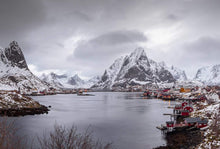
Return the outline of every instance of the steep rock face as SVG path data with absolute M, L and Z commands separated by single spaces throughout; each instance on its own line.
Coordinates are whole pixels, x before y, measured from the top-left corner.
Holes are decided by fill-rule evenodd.
M 4 49 L 0 49 L 0 89 L 3 90 L 19 90 L 17 89 L 24 90 L 30 90 L 28 91 L 41 90 L 48 89 L 50 85 L 46 83 L 41 80 L 30 72 L 26 63 L 26 61 L 22 52 L 22 51 L 17 42 L 13 41 L 14 42 L 11 42 L 8 48 Z
M 86 81 L 85 81 L 87 85 L 88 83 L 88 87 L 89 85 L 90 87 L 95 84 L 101 80 L 101 77 L 99 76 L 95 76 L 91 78 L 90 79 Z
M 137 48 L 128 56 L 122 57 L 116 60 L 104 73 L 101 80 L 98 84 L 94 85 L 93 88 L 106 89 L 111 89 L 114 87 L 126 87 L 127 85 L 146 84 L 152 83 L 155 82 L 168 82 L 166 83 L 174 82 L 175 80 L 173 76 L 169 71 L 167 68 L 156 62 L 148 58 L 143 48 Z
M 207 85 L 220 85 L 220 64 L 217 65 L 204 67 L 203 67 L 199 69 L 198 70 L 194 79 L 198 81 L 200 81 Z
M 85 83 L 78 75 L 74 75 L 74 76 L 69 78 L 68 80 L 68 84 L 75 86 L 81 86 Z
M 106 89 L 113 85 L 115 80 L 116 80 L 118 73 L 119 73 L 123 63 L 124 57 L 123 57 L 116 59 L 114 63 L 108 68 L 110 69 L 105 70 L 104 74 L 102 75 L 101 80 L 99 83 L 94 85 L 93 87 L 100 87 L 104 89 Z
M 172 66 L 169 68 L 167 66 L 167 68 L 169 71 L 173 76 L 175 80 L 180 81 L 187 81 L 188 80 L 186 75 L 185 71 L 182 70 L 176 67 Z
M 65 75 L 58 75 L 54 73 L 50 73 L 49 75 L 44 74 L 39 78 L 42 80 L 48 83 L 55 88 L 60 88 L 64 87 L 62 83 L 61 84 L 60 79 L 65 79 L 68 77 Z
M 16 41 L 12 41 L 9 46 L 9 47 L 5 49 L 5 55 L 8 60 L 11 64 L 13 66 L 17 66 L 19 68 L 23 69 L 23 68 L 28 70 L 28 67 L 25 59 L 21 49 Z

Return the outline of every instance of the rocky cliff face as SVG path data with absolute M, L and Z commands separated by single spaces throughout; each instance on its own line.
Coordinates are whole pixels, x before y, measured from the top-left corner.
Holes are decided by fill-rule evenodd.
M 74 76 L 69 78 L 68 80 L 68 84 L 75 86 L 83 86 L 81 85 L 85 84 L 84 80 L 81 79 L 78 75 L 74 75 Z
M 204 67 L 203 67 L 199 69 L 198 70 L 194 79 L 198 81 L 200 81 L 207 85 L 220 85 L 220 64 L 217 65 Z
M 169 68 L 168 66 L 167 68 L 172 75 L 173 75 L 174 79 L 180 82 L 183 81 L 187 81 L 188 79 L 186 74 L 185 71 L 182 70 L 176 67 L 172 66 Z
M 15 66 L 22 69 L 27 69 L 28 71 L 28 67 L 25 59 L 21 49 L 16 41 L 12 41 L 9 46 L 9 47 L 5 49 L 5 55 L 8 61 L 8 63 L 9 61 L 11 65 L 15 67 Z
M 171 73 L 168 68 L 148 58 L 143 48 L 137 48 L 129 55 L 118 59 L 108 68 L 110 69 L 106 69 L 102 77 L 101 76 L 101 81 L 94 85 L 93 88 L 102 89 L 111 89 L 114 87 L 125 87 L 129 85 L 133 85 L 142 84 L 142 85 L 149 84 L 156 82 L 164 82 L 168 83 L 176 81 L 172 74 Z
M 17 89 L 24 90 L 41 90 L 48 89 L 49 85 L 41 80 L 39 78 L 32 74 L 28 68 L 26 61 L 21 49 L 16 41 L 14 41 L 9 44 L 9 47 L 4 49 L 0 49 L 0 89 L 3 90 L 19 90 Z

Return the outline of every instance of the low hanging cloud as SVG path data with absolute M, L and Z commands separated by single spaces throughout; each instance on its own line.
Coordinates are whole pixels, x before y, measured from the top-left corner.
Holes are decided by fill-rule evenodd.
M 140 32 L 136 31 L 132 31 L 123 30 L 119 31 L 116 31 L 107 33 L 95 38 L 90 41 L 90 43 L 100 45 L 100 44 L 102 45 L 109 46 L 114 45 L 125 44 L 130 43 L 143 42 L 147 41 L 147 39 L 145 35 Z
M 130 30 L 119 30 L 121 31 L 108 32 L 110 33 L 103 34 L 90 40 L 81 42 L 74 51 L 72 58 L 73 60 L 76 59 L 89 59 L 94 62 L 94 59 L 100 59 L 105 58 L 110 56 L 114 56 L 127 51 L 131 48 L 133 48 L 137 44 L 143 42 L 147 42 L 147 37 L 142 33 L 138 31 Z
M 207 36 L 203 36 L 193 40 L 189 40 L 177 45 L 173 48 L 169 54 L 164 53 L 166 61 L 170 64 L 174 65 L 185 70 L 189 78 L 194 78 L 198 69 L 202 67 L 207 66 L 219 64 L 220 46 L 220 39 L 218 38 Z
M 147 37 L 142 33 L 138 31 L 134 30 L 118 30 L 120 31 L 115 31 L 106 33 L 99 36 L 91 39 L 87 41 L 81 41 L 75 49 L 72 56 L 68 58 L 70 59 L 69 60 L 77 64 L 82 64 L 85 66 L 90 65 L 88 66 L 93 66 L 90 68 L 103 68 L 98 71 L 102 72 L 104 68 L 108 67 L 116 58 L 120 57 L 125 54 L 129 53 L 132 50 L 137 47 L 139 43 L 147 42 Z M 79 69 L 83 69 L 82 67 Z
M 207 36 L 206 37 L 202 37 L 194 41 L 189 43 L 184 46 L 185 50 L 185 55 L 189 57 L 188 60 L 192 61 L 193 62 L 199 62 L 205 65 L 211 64 L 215 64 L 219 63 L 220 47 L 220 40 L 218 39 Z

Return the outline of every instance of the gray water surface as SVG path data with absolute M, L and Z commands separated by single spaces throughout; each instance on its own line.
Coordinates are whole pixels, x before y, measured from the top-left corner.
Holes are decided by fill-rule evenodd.
M 98 92 L 92 93 L 96 96 L 77 96 L 76 94 L 44 96 L 32 97 L 41 103 L 41 104 L 52 107 L 48 114 L 20 117 L 16 118 L 16 123 L 22 130 L 22 134 L 29 136 L 40 136 L 44 133 L 53 130 L 54 123 L 60 124 L 66 127 L 70 127 L 74 124 L 78 128 L 79 132 L 84 132 L 88 128 L 93 131 L 93 136 L 100 139 L 105 142 L 113 142 L 114 147 L 120 149 L 148 149 L 166 144 L 166 143 L 163 139 L 160 131 L 155 128 L 170 119 L 168 116 L 163 116 L 163 113 L 171 113 L 173 110 L 166 108 L 169 106 L 169 102 L 156 99 L 143 99 L 140 97 L 141 93 L 110 92 Z

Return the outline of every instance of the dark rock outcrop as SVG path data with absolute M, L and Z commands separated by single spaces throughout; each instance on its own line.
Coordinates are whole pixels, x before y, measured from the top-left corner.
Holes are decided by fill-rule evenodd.
M 12 41 L 9 46 L 9 47 L 5 49 L 5 55 L 10 63 L 11 63 L 12 66 L 17 66 L 17 67 L 22 69 L 24 68 L 28 70 L 28 67 L 25 59 L 21 49 L 16 41 Z
M 42 114 L 46 114 L 50 111 L 49 110 L 46 106 L 41 105 L 41 107 L 31 108 L 23 108 L 7 109 L 0 109 L 0 116 L 6 116 L 13 117 L 22 116 L 29 115 Z

